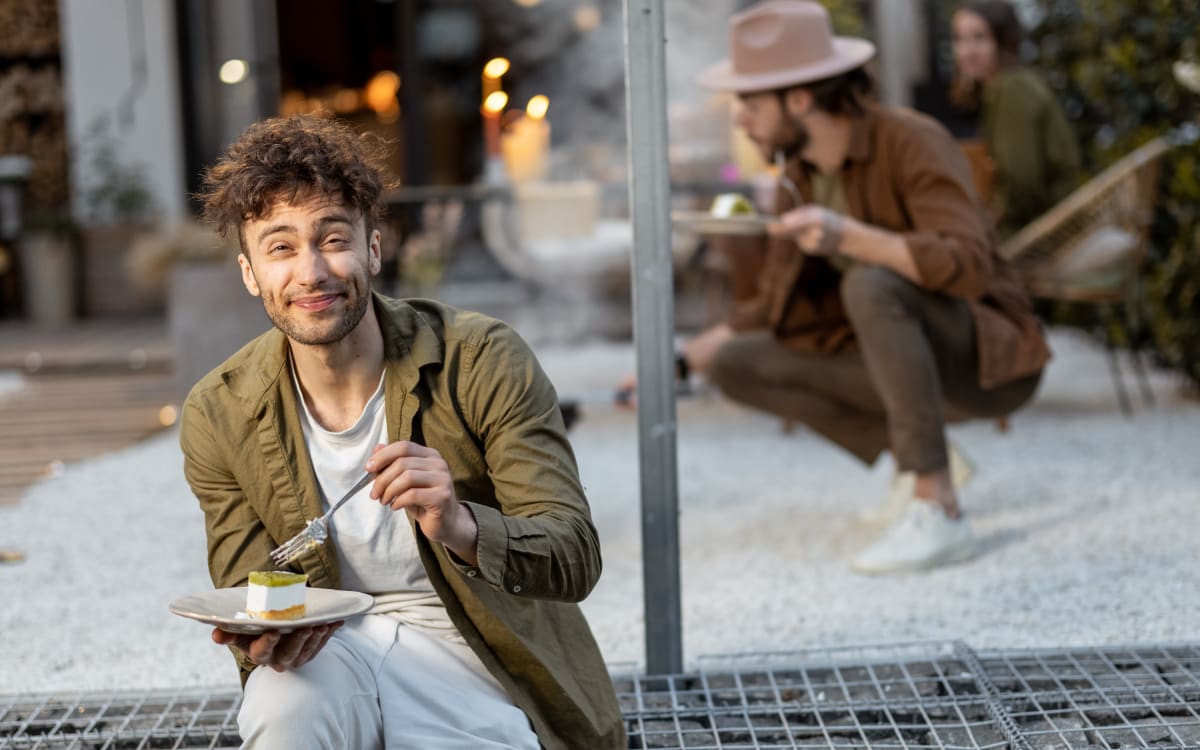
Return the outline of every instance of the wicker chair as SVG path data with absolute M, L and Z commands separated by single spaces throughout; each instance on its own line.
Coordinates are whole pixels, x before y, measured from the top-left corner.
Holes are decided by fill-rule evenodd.
M 1154 217 L 1160 162 L 1174 144 L 1165 136 L 1147 142 L 1094 177 L 1002 244 L 999 252 L 1023 278 L 1026 287 L 1034 298 L 1094 304 L 1098 307 L 1104 327 L 1110 369 L 1120 407 L 1127 416 L 1131 408 L 1119 368 L 1115 344 L 1109 332 L 1115 315 L 1128 322 L 1130 300 L 1135 297 L 1138 272 L 1146 251 L 1149 227 Z M 1153 403 L 1153 397 L 1137 350 L 1132 358 L 1146 403 Z

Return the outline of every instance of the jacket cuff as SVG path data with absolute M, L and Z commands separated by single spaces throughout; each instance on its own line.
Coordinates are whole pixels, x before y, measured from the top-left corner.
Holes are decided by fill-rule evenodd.
M 919 283 L 922 288 L 932 291 L 938 291 L 953 295 L 970 297 L 977 293 L 982 279 L 972 278 L 978 274 L 971 273 L 962 262 L 961 251 L 957 251 L 946 238 L 931 233 L 908 233 L 904 236 L 919 277 Z
M 467 564 L 447 548 L 447 557 L 455 567 L 466 577 L 476 579 L 481 578 L 493 587 L 504 588 L 504 573 L 507 556 L 507 531 L 502 513 L 497 509 L 476 503 L 464 502 L 475 518 L 478 530 L 477 545 L 477 556 L 479 564 L 475 566 Z

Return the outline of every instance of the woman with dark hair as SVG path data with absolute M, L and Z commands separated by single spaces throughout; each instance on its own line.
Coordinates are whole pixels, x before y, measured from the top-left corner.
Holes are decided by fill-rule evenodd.
M 1010 235 L 1054 205 L 1077 185 L 1080 165 L 1078 142 L 1053 92 L 1035 72 L 1019 63 L 1022 27 L 1012 6 L 1005 0 L 969 0 L 958 7 L 952 19 L 955 76 L 950 97 L 957 106 L 979 110 L 981 139 L 995 169 L 993 192 L 990 199 L 1001 236 Z

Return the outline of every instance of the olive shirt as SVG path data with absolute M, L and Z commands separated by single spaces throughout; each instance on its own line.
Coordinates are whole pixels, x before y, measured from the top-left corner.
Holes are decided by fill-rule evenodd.
M 981 133 L 985 147 L 995 166 L 995 184 L 992 203 L 1001 237 L 1009 236 L 1052 207 L 1078 185 L 1080 174 L 1080 156 L 1078 142 L 1063 111 L 1051 90 L 1035 72 L 1022 66 L 1001 70 L 983 91 L 981 113 Z
M 958 144 L 939 123 L 914 111 L 864 102 L 864 114 L 850 118 L 851 137 L 841 180 L 849 215 L 861 221 L 903 236 L 918 271 L 918 286 L 928 291 L 967 299 L 975 325 L 981 387 L 988 389 L 1040 371 L 1050 356 L 1041 326 L 1017 278 L 996 252 L 995 234 L 973 186 L 971 170 Z M 854 334 L 840 300 L 841 273 L 827 259 L 802 253 L 790 237 L 766 238 L 766 252 L 756 294 L 734 306 L 727 321 L 736 330 L 769 329 L 783 344 L 800 351 L 834 353 L 854 344 Z M 814 202 L 814 191 L 808 168 L 797 155 L 786 164 L 787 174 L 795 182 L 805 202 Z M 779 190 L 777 208 L 780 214 L 796 206 L 789 191 Z
M 625 748 L 625 734 L 612 683 L 598 648 L 577 603 L 595 586 L 601 571 L 600 547 L 552 386 L 521 337 L 501 322 L 427 300 L 395 300 L 375 294 L 373 300 L 384 338 L 385 406 L 390 440 L 411 440 L 438 450 L 449 465 L 457 497 L 469 506 L 478 523 L 478 567 L 468 567 L 413 527 L 422 563 L 452 622 L 476 654 L 530 719 L 544 748 Z M 194 386 L 184 405 L 180 437 L 185 475 L 205 514 L 210 574 L 216 587 L 244 586 L 250 571 L 270 568 L 268 552 L 323 512 L 321 495 L 303 438 L 297 398 L 289 374 L 289 341 L 275 328 L 249 343 Z M 314 587 L 337 588 L 341 585 L 333 540 L 303 555 L 298 562 Z M 254 665 L 240 660 L 243 681 Z

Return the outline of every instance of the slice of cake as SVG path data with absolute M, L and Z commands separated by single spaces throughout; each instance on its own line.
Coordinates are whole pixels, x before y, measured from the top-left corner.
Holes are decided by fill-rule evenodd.
M 716 196 L 710 209 L 710 214 L 717 218 L 728 218 L 738 215 L 752 215 L 756 213 L 754 207 L 746 197 L 739 193 L 724 193 Z
M 246 612 L 251 618 L 270 620 L 291 620 L 303 617 L 305 613 L 307 575 L 285 571 L 256 571 L 250 573 L 247 593 Z

